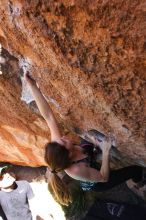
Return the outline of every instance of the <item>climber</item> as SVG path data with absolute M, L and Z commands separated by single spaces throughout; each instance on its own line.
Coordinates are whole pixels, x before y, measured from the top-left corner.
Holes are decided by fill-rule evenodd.
M 33 199 L 34 195 L 29 183 L 26 181 L 16 181 L 16 176 L 11 168 L 7 167 L 2 167 L 0 170 L 0 204 L 6 216 L 7 220 L 32 220 L 32 214 L 30 208 L 34 206 L 33 201 Z
M 72 141 L 62 135 L 55 117 L 50 107 L 45 98 L 38 87 L 35 80 L 31 78 L 28 72 L 24 74 L 24 79 L 27 83 L 30 89 L 38 107 L 41 114 L 46 121 L 50 130 L 51 136 L 51 142 L 46 145 L 45 150 L 45 159 L 48 165 L 47 176 L 49 173 L 49 189 L 53 192 L 55 200 L 62 204 L 67 205 L 72 202 L 72 198 L 71 193 L 61 178 L 60 179 L 59 173 L 64 170 L 66 174 L 67 174 L 74 179 L 79 180 L 83 190 L 89 190 L 102 191 L 107 190 L 124 182 L 128 180 L 128 186 L 132 189 L 139 195 L 143 197 L 144 196 L 144 192 L 142 184 L 144 182 L 143 177 L 143 168 L 135 165 L 116 170 L 110 172 L 109 159 L 109 155 L 112 143 L 111 139 L 107 138 L 101 142 L 96 139 L 91 138 L 91 143 L 82 140 L 80 145 L 74 145 Z M 94 145 L 98 145 L 102 151 L 102 163 L 100 168 L 96 162 L 93 150 Z M 141 187 L 138 191 L 138 184 L 141 180 Z

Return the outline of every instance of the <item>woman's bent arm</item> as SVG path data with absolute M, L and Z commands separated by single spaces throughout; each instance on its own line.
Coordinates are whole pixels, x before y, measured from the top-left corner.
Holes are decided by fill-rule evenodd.
M 100 172 L 103 177 L 103 179 L 106 183 L 107 182 L 109 178 L 110 168 L 110 164 L 109 159 L 110 155 L 109 153 L 112 145 L 110 137 L 109 139 L 108 137 L 106 141 L 105 139 L 100 145 L 100 146 L 102 150 L 102 163 L 101 167 Z
M 110 169 L 109 158 L 109 151 L 104 151 L 102 157 L 102 163 L 101 167 L 100 172 L 103 178 L 103 182 L 107 182 L 109 178 Z

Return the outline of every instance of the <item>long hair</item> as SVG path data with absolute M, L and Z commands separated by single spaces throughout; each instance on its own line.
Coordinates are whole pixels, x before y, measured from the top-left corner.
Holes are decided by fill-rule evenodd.
M 45 159 L 48 164 L 51 171 L 52 171 L 50 176 L 49 178 L 49 182 L 48 186 L 54 197 L 57 202 L 63 205 L 70 205 L 68 204 L 72 202 L 72 197 L 70 191 L 65 183 L 57 174 L 58 172 L 62 171 L 70 166 L 69 151 L 62 145 L 56 142 L 51 142 L 46 145 L 45 152 Z

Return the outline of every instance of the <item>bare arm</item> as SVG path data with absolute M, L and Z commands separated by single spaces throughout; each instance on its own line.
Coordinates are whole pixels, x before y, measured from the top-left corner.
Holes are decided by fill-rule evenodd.
M 77 165 L 71 166 L 73 167 L 66 170 L 65 170 L 68 175 L 75 179 L 83 181 L 98 182 L 107 182 L 109 177 L 110 168 L 109 161 L 109 153 L 111 146 L 111 140 L 109 139 L 102 142 L 101 147 L 103 154 L 101 169 L 99 171 L 94 168 L 88 167 L 86 166 L 84 162 L 81 163 Z
M 107 138 L 107 139 L 100 143 L 100 147 L 102 150 L 102 163 L 101 167 L 100 172 L 103 178 L 103 182 L 107 182 L 109 178 L 110 169 L 110 165 L 109 158 L 110 154 L 109 154 L 112 144 L 111 138 Z
M 35 80 L 31 79 L 28 73 L 26 73 L 24 77 L 31 91 L 36 103 L 41 114 L 46 121 L 50 129 L 51 135 L 51 141 L 55 141 L 61 138 L 61 134 L 55 117 L 52 111 L 52 110 L 49 105 L 45 98 L 37 86 Z
M 101 174 L 103 178 L 104 182 L 107 182 L 109 178 L 110 169 L 109 158 L 109 151 L 104 151 L 102 157 L 102 165 L 100 171 Z

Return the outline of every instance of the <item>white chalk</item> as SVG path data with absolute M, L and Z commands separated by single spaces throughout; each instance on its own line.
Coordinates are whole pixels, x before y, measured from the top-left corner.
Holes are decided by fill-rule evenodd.
M 21 79 L 22 83 L 22 87 L 21 100 L 25 102 L 27 103 L 25 104 L 28 104 L 32 102 L 33 100 L 34 102 L 34 99 L 28 86 L 26 82 L 22 76 Z

